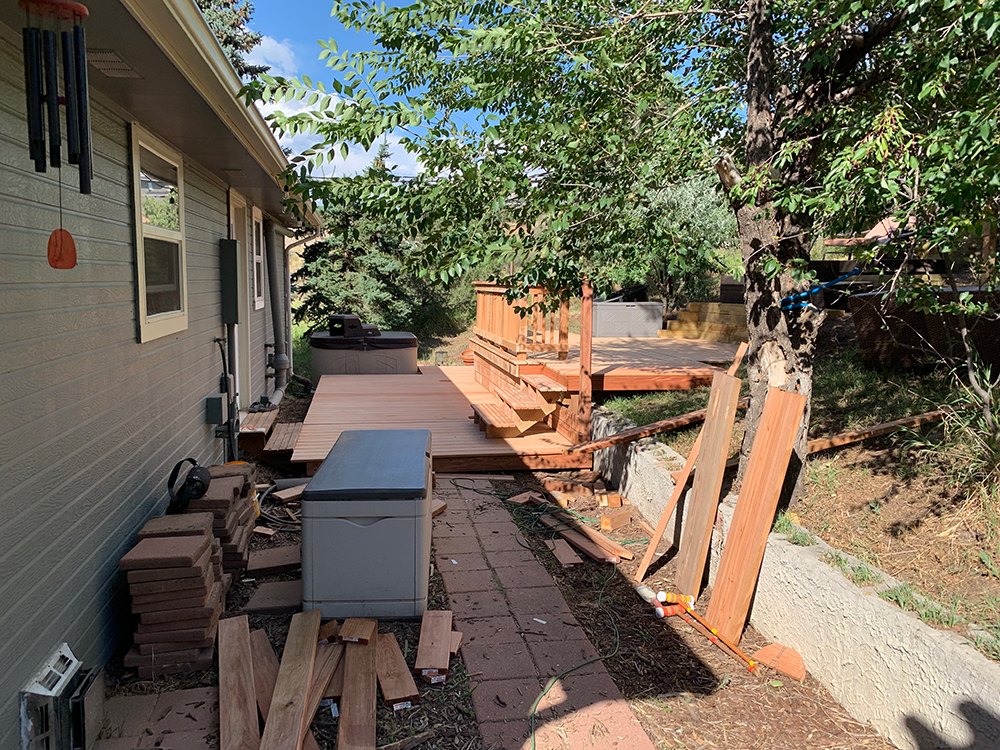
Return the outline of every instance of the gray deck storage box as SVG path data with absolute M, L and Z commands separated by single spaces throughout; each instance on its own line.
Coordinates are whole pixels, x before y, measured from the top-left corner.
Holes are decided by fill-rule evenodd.
M 658 330 L 662 328 L 663 302 L 593 302 L 593 337 L 635 337 L 654 338 L 658 336 Z
M 320 608 L 324 618 L 368 617 L 375 618 L 419 618 L 426 607 L 429 577 L 431 534 L 431 434 L 429 430 L 353 430 L 344 431 L 302 494 L 302 552 L 303 610 Z

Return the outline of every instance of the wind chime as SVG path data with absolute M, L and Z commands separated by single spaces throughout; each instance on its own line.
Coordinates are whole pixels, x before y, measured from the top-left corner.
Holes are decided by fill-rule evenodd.
M 65 0 L 19 0 L 19 7 L 26 12 L 26 25 L 23 31 L 23 45 L 29 143 L 29 153 L 37 172 L 45 172 L 48 165 L 59 170 L 59 207 L 60 227 L 52 232 L 48 241 L 48 262 L 52 268 L 69 269 L 76 266 L 76 247 L 72 236 L 63 226 L 62 197 L 62 148 L 60 105 L 65 107 L 67 153 L 66 162 L 79 166 L 79 188 L 81 194 L 90 194 L 93 175 L 85 33 L 82 23 L 89 15 L 88 9 L 82 4 Z M 63 78 L 63 96 L 59 95 L 59 71 L 61 61 Z M 48 156 L 46 152 L 46 119 L 48 126 Z M 71 29 L 64 28 L 67 23 L 71 24 Z

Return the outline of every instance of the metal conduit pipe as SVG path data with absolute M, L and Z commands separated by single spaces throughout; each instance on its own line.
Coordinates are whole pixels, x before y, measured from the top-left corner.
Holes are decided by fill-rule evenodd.
M 271 403 L 278 404 L 283 396 L 287 385 L 290 362 L 287 352 L 282 299 L 281 293 L 283 269 L 279 261 L 277 235 L 274 223 L 270 219 L 264 221 L 264 231 L 266 260 L 274 345 L 272 360 L 275 382 L 275 389 L 270 398 Z

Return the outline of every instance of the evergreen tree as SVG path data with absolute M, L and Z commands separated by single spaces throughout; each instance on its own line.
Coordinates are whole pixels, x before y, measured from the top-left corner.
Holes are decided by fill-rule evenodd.
M 236 71 L 243 78 L 253 78 L 269 70 L 269 66 L 250 65 L 244 56 L 260 43 L 262 35 L 248 28 L 254 9 L 253 4 L 248 0 L 197 0 L 198 6 Z

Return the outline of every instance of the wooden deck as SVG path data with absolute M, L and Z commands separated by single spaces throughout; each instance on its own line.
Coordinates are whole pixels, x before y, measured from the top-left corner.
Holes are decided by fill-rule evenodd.
M 431 429 L 435 472 L 497 471 L 592 468 L 592 457 L 588 454 L 562 454 L 572 443 L 545 425 L 537 425 L 518 437 L 488 439 L 473 420 L 472 404 L 500 404 L 500 399 L 474 380 L 474 368 L 462 366 L 439 367 L 421 366 L 421 375 L 330 375 L 321 377 L 305 420 L 295 442 L 291 461 L 305 463 L 309 475 L 322 463 L 343 429 Z M 731 362 L 737 346 L 695 340 L 594 338 L 593 357 L 593 387 L 595 391 L 677 390 L 709 385 L 717 369 L 711 365 Z M 579 388 L 579 337 L 570 333 L 570 359 L 560 361 L 554 352 L 531 354 L 528 363 L 544 365 L 544 374 L 562 381 L 570 392 Z
M 462 366 L 440 367 L 421 366 L 421 375 L 328 375 L 321 378 L 294 449 L 291 461 L 306 463 L 310 475 L 325 458 L 342 431 L 353 429 L 431 429 L 434 470 L 439 472 L 502 471 L 531 469 L 591 468 L 591 456 L 565 455 L 561 452 L 571 444 L 551 429 L 538 425 L 519 437 L 488 439 L 473 421 L 472 403 L 500 403 L 499 399 L 475 382 L 473 368 Z

